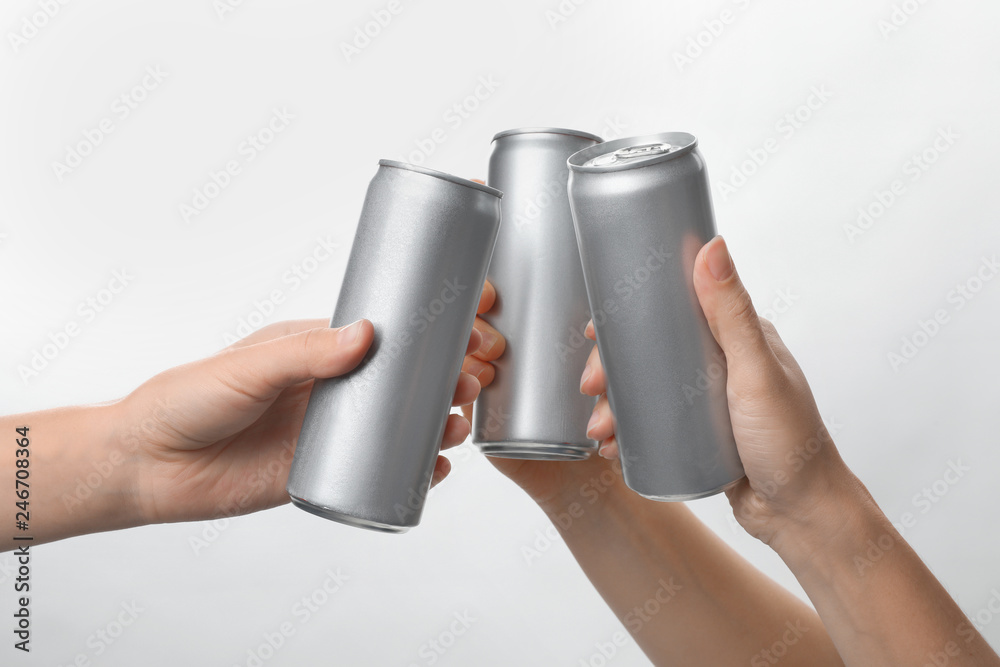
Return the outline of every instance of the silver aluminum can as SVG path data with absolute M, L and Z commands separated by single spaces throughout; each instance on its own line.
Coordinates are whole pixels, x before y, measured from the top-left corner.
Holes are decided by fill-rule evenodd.
M 399 533 L 419 523 L 500 223 L 500 192 L 484 185 L 425 168 L 383 159 L 368 189 L 343 282 L 330 327 L 339 327 L 365 317 L 374 324 L 375 341 L 359 367 L 340 377 L 314 382 L 286 488 L 295 505 L 325 518 L 359 527 Z
M 487 455 L 508 458 L 558 460 L 583 460 L 596 450 L 597 443 L 586 436 L 586 428 L 595 400 L 580 393 L 579 382 L 591 347 L 582 334 L 591 316 L 566 188 L 568 177 L 567 158 L 578 151 L 601 142 L 600 136 L 561 128 L 523 128 L 502 132 L 494 136 L 487 183 L 504 192 L 503 221 L 488 276 L 497 291 L 497 302 L 484 318 L 506 338 L 506 351 L 494 364 L 496 371 L 494 382 L 483 390 L 476 404 L 472 440 Z
M 582 150 L 570 157 L 569 194 L 596 331 L 598 348 L 606 372 L 608 397 L 613 414 L 626 485 L 645 497 L 665 501 L 687 500 L 716 494 L 745 475 L 733 437 L 726 392 L 726 362 L 709 328 L 694 291 L 692 274 L 697 253 L 716 233 L 705 162 L 691 134 L 674 132 L 616 140 Z

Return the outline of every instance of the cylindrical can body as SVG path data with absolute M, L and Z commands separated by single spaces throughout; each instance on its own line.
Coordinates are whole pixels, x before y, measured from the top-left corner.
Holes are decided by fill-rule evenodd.
M 365 317 L 373 323 L 376 337 L 365 359 L 350 374 L 314 382 L 286 488 L 294 504 L 336 522 L 399 533 L 419 523 L 500 222 L 500 193 L 492 188 L 420 167 L 383 160 L 369 186 L 331 326 L 336 328 Z
M 705 162 L 697 149 L 695 136 L 684 133 L 668 133 L 616 140 L 581 151 L 570 158 L 569 193 L 601 358 L 606 370 L 608 397 L 613 414 L 626 484 L 641 495 L 658 500 L 686 500 L 715 494 L 744 476 L 732 431 L 726 393 L 726 361 L 708 326 L 693 288 L 693 265 L 700 248 L 716 234 Z
M 596 449 L 597 443 L 586 436 L 586 428 L 595 400 L 580 393 L 579 385 L 590 347 L 583 334 L 590 315 L 585 285 L 566 189 L 568 177 L 567 159 L 575 152 L 600 143 L 600 137 L 586 133 L 556 128 L 526 128 L 502 132 L 495 137 L 488 172 L 488 185 L 504 191 L 503 221 L 487 277 L 497 290 L 497 301 L 485 318 L 506 338 L 506 350 L 495 363 L 495 380 L 483 390 L 476 403 L 472 440 L 485 454 L 508 458 L 563 460 L 584 460 Z

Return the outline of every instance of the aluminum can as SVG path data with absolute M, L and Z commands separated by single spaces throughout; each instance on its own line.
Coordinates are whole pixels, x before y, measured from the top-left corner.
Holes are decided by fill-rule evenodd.
M 500 223 L 500 192 L 484 185 L 414 165 L 382 160 L 369 186 L 330 327 L 340 327 L 364 317 L 374 324 L 375 340 L 359 367 L 340 377 L 314 381 L 286 488 L 293 502 L 301 508 L 333 521 L 388 532 L 402 532 L 419 523 Z
M 503 221 L 487 277 L 497 290 L 497 302 L 484 318 L 507 339 L 504 354 L 494 362 L 496 373 L 493 383 L 483 389 L 476 403 L 472 440 L 487 455 L 507 458 L 557 460 L 583 460 L 596 450 L 597 443 L 586 436 L 586 428 L 595 400 L 580 393 L 579 383 L 591 346 L 583 334 L 590 315 L 585 284 L 566 190 L 568 177 L 567 158 L 578 151 L 601 142 L 600 136 L 561 128 L 524 128 L 504 131 L 494 136 L 487 183 L 504 192 Z
M 607 394 L 614 417 L 624 479 L 630 488 L 648 498 L 664 501 L 682 501 L 716 494 L 745 475 L 733 436 L 727 401 L 725 358 L 709 328 L 693 288 L 693 269 L 697 253 L 716 233 L 705 162 L 692 134 L 672 132 L 615 140 L 580 151 L 569 158 L 569 194 L 599 350 L 607 375 Z

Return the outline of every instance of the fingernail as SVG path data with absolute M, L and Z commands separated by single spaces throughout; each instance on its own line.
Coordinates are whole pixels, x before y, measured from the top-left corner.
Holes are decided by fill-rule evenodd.
M 490 373 L 495 373 L 492 365 L 487 363 L 483 363 L 481 367 L 473 374 L 480 383 L 481 387 L 486 386 L 486 383 L 492 382 L 493 376 L 486 381 L 485 382 L 483 376 Z
M 490 352 L 498 342 L 499 338 L 497 334 L 491 331 L 485 331 L 487 332 L 479 331 L 482 337 L 482 341 L 479 347 L 479 351 L 485 354 Z
M 592 414 L 589 420 L 586 431 L 586 436 L 590 437 L 591 432 L 597 424 L 600 418 L 599 413 L 595 410 Z
M 341 329 L 338 333 L 338 342 L 345 345 L 350 345 L 357 341 L 361 334 L 363 328 L 361 319 Z
M 717 236 L 710 242 L 706 251 L 705 258 L 709 271 L 716 280 L 721 282 L 729 278 L 733 272 L 733 263 L 724 240 L 721 236 Z
M 580 388 L 581 393 L 585 393 L 583 387 L 587 380 L 592 376 L 593 372 L 589 364 L 587 364 L 585 368 L 581 379 Z
M 610 445 L 606 444 L 602 444 L 599 449 L 598 453 L 601 457 L 606 459 L 610 459 Z
M 474 328 L 470 335 L 470 347 L 476 336 L 478 335 L 481 341 L 472 348 L 475 352 L 482 348 L 484 338 L 481 332 Z

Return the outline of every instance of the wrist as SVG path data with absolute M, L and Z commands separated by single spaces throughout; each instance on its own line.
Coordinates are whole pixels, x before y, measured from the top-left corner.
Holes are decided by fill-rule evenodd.
M 124 400 L 113 402 L 85 408 L 88 427 L 96 435 L 95 440 L 87 450 L 77 473 L 77 480 L 73 487 L 83 493 L 84 487 L 92 491 L 93 508 L 90 514 L 98 514 L 99 526 L 92 532 L 132 527 L 145 524 L 138 500 L 137 469 L 138 448 L 130 444 L 128 439 L 123 437 L 126 414 Z
M 123 452 L 117 451 L 116 424 L 117 407 L 113 404 L 61 408 L 27 415 L 17 424 L 28 426 L 32 444 L 32 475 L 30 505 L 33 533 L 36 544 L 79 535 L 140 525 L 133 502 L 132 465 Z
M 768 543 L 796 575 L 805 568 L 820 567 L 823 562 L 849 562 L 863 547 L 868 536 L 891 527 L 864 485 L 845 465 L 826 477 L 822 490 L 801 500 L 793 510 L 786 511 L 776 518 L 772 535 Z
M 541 496 L 532 496 L 534 500 L 561 532 L 569 530 L 570 526 L 581 520 L 593 521 L 599 515 L 607 516 L 614 513 L 617 508 L 628 505 L 629 501 L 642 499 L 625 485 L 621 472 L 621 466 L 619 460 L 609 461 L 598 457 L 594 457 L 585 462 L 566 464 L 572 467 L 573 475 L 555 491 Z M 599 512 L 591 511 L 595 508 L 599 508 Z

